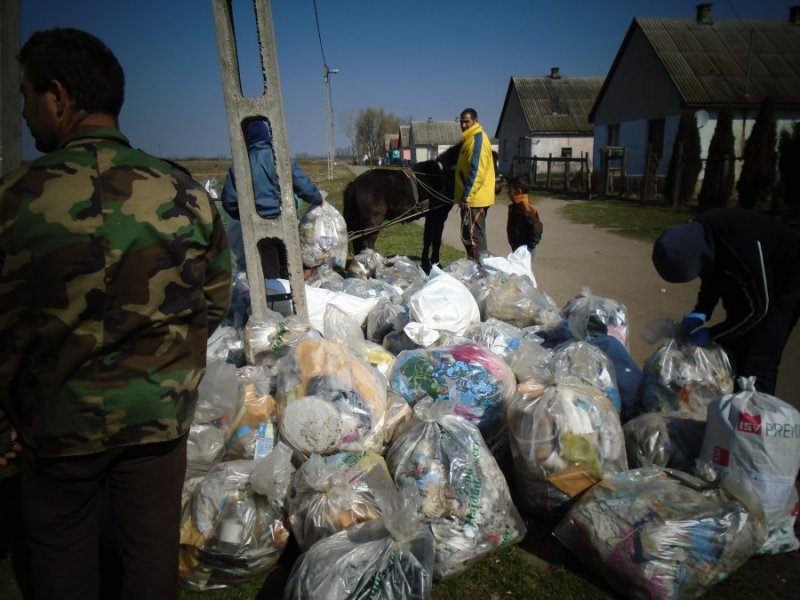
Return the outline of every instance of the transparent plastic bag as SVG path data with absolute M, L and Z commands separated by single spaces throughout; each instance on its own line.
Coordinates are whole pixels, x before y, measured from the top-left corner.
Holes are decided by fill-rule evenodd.
M 271 367 L 275 366 L 281 357 L 285 356 L 301 339 L 312 333 L 311 326 L 299 316 L 293 315 L 285 317 L 279 313 L 268 309 L 266 319 L 262 321 L 252 318 L 248 320 L 244 333 L 245 356 L 249 365 L 263 365 Z
M 628 459 L 630 468 L 636 468 L 654 466 L 668 467 L 690 473 L 700 452 L 706 426 L 706 422 L 678 412 L 659 412 L 657 413 L 644 413 L 629 420 L 623 426 Z
M 414 417 L 399 428 L 387 453 L 387 463 L 394 479 L 400 489 L 415 488 L 422 499 L 422 511 L 436 540 L 436 556 L 433 572 L 437 580 L 462 572 L 466 567 L 497 548 L 520 541 L 525 535 L 526 528 L 512 501 L 506 480 L 496 461 L 477 428 L 465 419 L 453 413 L 454 402 L 437 402 L 427 399 L 415 405 Z
M 278 363 L 275 395 L 278 403 L 279 425 L 282 438 L 306 458 L 313 453 L 330 454 L 339 451 L 353 451 L 372 450 L 380 453 L 387 442 L 391 424 L 387 422 L 387 386 L 385 377 L 341 342 L 321 339 L 303 339 Z
M 646 360 L 642 370 L 642 377 L 639 398 L 638 412 L 679 411 L 705 421 L 708 404 L 722 396 L 733 391 L 733 372 L 727 355 L 720 345 L 712 344 L 706 349 L 679 338 L 669 338 Z
M 500 438 L 505 438 L 505 410 L 515 391 L 516 379 L 511 369 L 503 359 L 493 353 L 485 346 L 473 341 L 465 341 L 454 345 L 400 352 L 387 375 L 390 387 L 403 396 L 411 407 L 426 396 L 442 402 L 456 400 L 455 412 L 477 426 L 490 446 L 497 444 Z
M 584 340 L 590 336 L 601 334 L 608 334 L 614 336 L 628 349 L 628 312 L 626 306 L 620 302 L 592 294 L 590 288 L 584 287 L 579 294 L 568 300 L 560 312 L 561 316 L 567 320 L 570 329 L 577 340 Z
M 358 524 L 377 518 L 385 511 L 395 507 L 397 503 L 397 490 L 382 456 L 372 452 L 339 453 L 325 457 L 314 454 L 296 471 L 288 498 L 287 505 L 293 533 L 301 550 L 306 551 L 318 540 Z
M 368 314 L 366 324 L 366 339 L 379 344 L 383 344 L 385 336 L 391 333 L 401 332 L 410 319 L 408 305 L 384 302 L 376 305 Z
M 181 585 L 192 590 L 220 589 L 264 575 L 276 565 L 289 539 L 288 515 L 283 507 L 286 497 L 269 497 L 255 491 L 250 482 L 251 474 L 259 464 L 274 465 L 269 475 L 273 479 L 284 479 L 291 470 L 291 452 L 277 453 L 271 462 L 269 457 L 261 461 L 244 460 L 220 463 L 200 481 L 195 483 L 182 512 L 181 541 L 179 567 Z
M 706 485 L 689 474 L 653 467 L 608 475 L 578 500 L 554 531 L 555 537 L 581 559 L 614 589 L 627 598 L 665 600 L 696 598 L 741 566 L 762 544 L 766 533 L 763 514 L 757 497 L 743 480 L 732 478 L 718 487 Z
M 375 277 L 376 269 L 383 264 L 384 259 L 381 254 L 370 248 L 366 248 L 354 256 L 352 260 L 348 263 L 347 268 L 348 276 L 352 277 L 365 279 Z
M 247 366 L 237 369 L 238 391 L 242 408 L 233 425 L 233 431 L 225 446 L 224 460 L 263 458 L 273 449 L 277 437 L 276 412 L 276 403 L 271 394 L 272 378 L 267 367 Z
M 375 278 L 385 282 L 391 285 L 402 292 L 412 286 L 425 281 L 427 276 L 420 266 L 409 258 L 404 256 L 394 256 L 384 260 L 382 264 L 377 266 L 375 270 Z
M 434 539 L 428 526 L 420 519 L 417 496 L 411 495 L 412 500 L 404 502 L 402 508 L 327 537 L 316 543 L 295 562 L 286 585 L 284 596 L 285 600 L 343 600 L 377 598 L 388 600 L 427 600 L 431 595 L 433 579 Z
M 338 273 L 329 265 L 320 265 L 311 276 L 304 281 L 307 286 L 336 291 L 342 291 L 344 286 L 344 277 Z
M 524 514 L 546 518 L 560 517 L 573 501 L 578 496 L 602 479 L 605 475 L 627 469 L 627 461 L 619 416 L 607 396 L 595 387 L 577 383 L 559 383 L 544 385 L 528 382 L 519 386 L 508 410 L 508 428 L 514 468 L 515 499 Z
M 301 255 L 304 266 L 311 268 L 325 264 L 344 269 L 348 251 L 347 227 L 344 218 L 330 202 L 324 202 L 308 211 L 299 222 L 299 234 Z
M 492 317 L 521 328 L 533 325 L 549 326 L 552 322 L 560 322 L 561 318 L 553 301 L 547 294 L 535 287 L 534 283 L 527 276 L 498 273 L 489 277 L 489 284 L 485 302 L 485 313 L 487 319 Z

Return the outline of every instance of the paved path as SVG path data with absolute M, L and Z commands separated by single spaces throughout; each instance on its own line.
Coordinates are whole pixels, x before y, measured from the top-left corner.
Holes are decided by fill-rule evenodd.
M 659 277 L 650 260 L 652 244 L 622 237 L 590 225 L 576 224 L 559 215 L 559 209 L 570 201 L 537 197 L 535 204 L 539 210 L 544 227 L 542 242 L 537 249 L 534 265 L 534 272 L 539 288 L 549 294 L 559 308 L 586 285 L 595 294 L 623 302 L 628 310 L 630 347 L 633 356 L 639 365 L 658 348 L 644 338 L 652 323 L 669 318 L 678 319 L 694 306 L 699 282 L 669 285 Z M 800 409 L 800 325 L 794 331 L 783 357 L 776 395 Z M 504 195 L 487 214 L 488 247 L 491 254 L 505 256 L 510 252 L 506 237 L 507 201 Z M 456 248 L 463 248 L 460 238 L 458 211 L 453 209 L 446 223 L 443 242 Z M 724 314 L 720 305 L 717 310 L 719 318 Z

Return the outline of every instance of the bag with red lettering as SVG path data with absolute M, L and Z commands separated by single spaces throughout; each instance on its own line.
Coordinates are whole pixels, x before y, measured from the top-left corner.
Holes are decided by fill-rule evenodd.
M 738 378 L 740 392 L 724 396 L 709 405 L 705 434 L 698 462 L 698 471 L 706 478 L 712 478 L 715 472 L 721 473 L 730 469 L 742 471 L 753 485 L 761 499 L 767 521 L 768 537 L 758 554 L 772 554 L 796 550 L 800 544 L 794 533 L 794 524 L 797 516 L 798 498 L 795 483 L 800 467 L 800 412 L 789 404 L 773 396 L 755 390 L 755 378 Z

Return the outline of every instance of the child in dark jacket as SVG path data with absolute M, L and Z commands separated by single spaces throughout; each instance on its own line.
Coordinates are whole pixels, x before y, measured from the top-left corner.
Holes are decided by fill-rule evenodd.
M 519 177 L 511 177 L 508 181 L 508 194 L 511 201 L 508 208 L 507 235 L 512 251 L 524 245 L 528 248 L 533 259 L 535 249 L 541 240 L 543 228 L 537 209 L 529 203 L 528 186 L 525 180 Z

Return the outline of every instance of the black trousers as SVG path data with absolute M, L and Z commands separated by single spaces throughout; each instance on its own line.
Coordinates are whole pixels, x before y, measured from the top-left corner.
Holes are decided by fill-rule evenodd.
M 743 336 L 725 343 L 724 347 L 728 353 L 737 376 L 756 376 L 756 390 L 775 396 L 776 387 L 781 357 L 790 335 L 800 316 L 800 285 L 792 291 L 773 298 L 768 314 L 753 329 Z
M 118 597 L 125 599 L 178 599 L 178 553 L 182 487 L 186 468 L 186 436 L 173 441 L 112 449 L 101 453 L 77 457 L 47 458 L 39 456 L 30 448 L 25 448 L 20 461 L 21 495 L 31 562 L 34 595 L 35 599 L 91 600 L 99 597 L 99 570 L 98 541 L 104 498 L 108 498 L 121 551 L 122 571 Z

